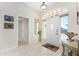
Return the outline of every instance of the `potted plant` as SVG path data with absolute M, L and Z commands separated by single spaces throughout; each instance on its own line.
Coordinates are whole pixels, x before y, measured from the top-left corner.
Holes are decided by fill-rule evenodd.
M 42 32 L 40 31 L 42 30 L 38 31 L 39 39 L 40 43 L 41 42 L 41 38 Z

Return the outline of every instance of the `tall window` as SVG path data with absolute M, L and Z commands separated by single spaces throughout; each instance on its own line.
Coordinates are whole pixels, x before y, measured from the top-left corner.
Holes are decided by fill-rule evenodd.
M 61 21 L 61 33 L 66 33 L 68 30 L 68 15 L 64 15 L 60 17 Z

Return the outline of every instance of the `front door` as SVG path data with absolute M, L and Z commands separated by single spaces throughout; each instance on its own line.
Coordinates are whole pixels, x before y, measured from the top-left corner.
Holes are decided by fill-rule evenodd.
M 55 17 L 48 18 L 47 21 L 47 28 L 46 26 L 47 30 L 46 29 L 47 33 L 47 42 L 55 46 L 59 47 L 60 41 L 60 34 L 59 36 L 60 30 L 60 23 L 59 16 L 53 16 Z

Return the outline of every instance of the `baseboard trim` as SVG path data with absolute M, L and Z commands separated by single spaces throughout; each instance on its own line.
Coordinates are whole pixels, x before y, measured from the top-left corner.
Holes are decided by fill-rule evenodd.
M 10 47 L 12 48 L 8 48 L 6 49 L 0 50 L 0 52 L 4 52 L 10 50 L 17 48 L 18 47 Z

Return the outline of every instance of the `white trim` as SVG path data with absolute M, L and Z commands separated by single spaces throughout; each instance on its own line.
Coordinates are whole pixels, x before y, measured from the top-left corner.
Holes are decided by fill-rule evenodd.
M 54 10 L 52 10 L 48 12 L 43 14 L 42 16 L 42 20 L 44 20 L 52 16 L 60 15 L 66 13 L 68 13 L 68 9 L 61 7 L 63 8 L 58 8 Z
M 8 51 L 19 47 L 10 47 L 12 48 L 8 48 L 6 49 L 0 50 L 0 52 L 3 52 Z

